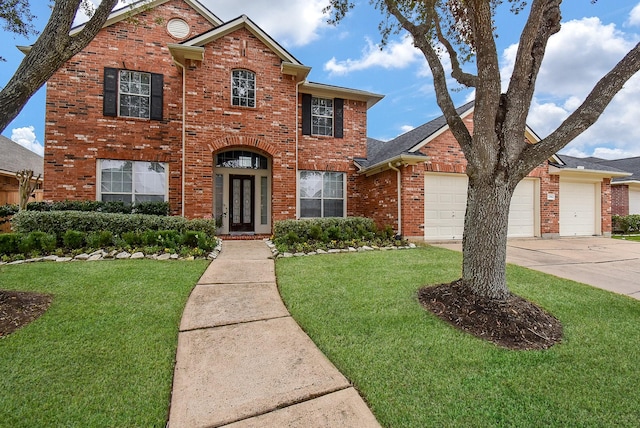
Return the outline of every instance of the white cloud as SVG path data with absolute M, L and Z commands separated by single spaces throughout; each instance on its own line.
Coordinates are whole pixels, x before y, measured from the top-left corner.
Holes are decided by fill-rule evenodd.
M 308 0 L 295 2 L 278 0 L 254 0 L 248 1 L 226 0 L 200 0 L 210 10 L 224 22 L 245 14 L 273 38 L 285 46 L 303 46 L 319 38 L 320 31 L 324 28 L 328 28 L 328 24 L 326 24 L 327 16 L 323 14 L 322 10 L 327 4 L 326 0 Z
M 32 151 L 36 153 L 42 157 L 44 153 L 44 147 L 40 144 L 36 138 L 34 126 L 27 126 L 29 127 L 16 128 L 12 130 L 11 140 Z
M 411 125 L 403 125 L 400 127 L 401 133 L 402 134 L 403 134 L 412 130 L 416 128 L 415 127 Z
M 366 45 L 362 52 L 362 56 L 358 59 L 348 59 L 339 61 L 334 57 L 323 66 L 325 70 L 334 75 L 343 75 L 355 71 L 359 71 L 375 67 L 379 67 L 387 69 L 400 69 L 405 68 L 409 65 L 424 59 L 422 54 L 413 44 L 412 38 L 406 34 L 400 41 L 390 41 L 386 47 L 381 50 L 379 45 L 373 43 L 370 39 L 366 38 Z
M 634 26 L 640 26 L 640 3 L 634 7 L 631 11 L 627 22 L 627 25 Z
M 612 69 L 615 65 L 636 43 L 630 34 L 621 33 L 613 24 L 604 25 L 598 18 L 585 18 L 564 23 L 560 32 L 550 39 L 537 82 L 535 95 L 528 118 L 528 123 L 535 132 L 543 138 L 558 127 L 584 100 L 599 79 Z M 638 153 L 637 144 L 640 139 L 640 131 L 629 125 L 635 123 L 640 112 L 640 104 L 636 103 L 640 96 L 640 76 L 634 76 L 624 87 L 613 100 L 595 124 L 569 144 L 562 152 L 576 156 L 595 156 L 611 158 Z M 507 83 L 515 60 L 518 45 L 513 45 L 503 51 L 503 82 Z

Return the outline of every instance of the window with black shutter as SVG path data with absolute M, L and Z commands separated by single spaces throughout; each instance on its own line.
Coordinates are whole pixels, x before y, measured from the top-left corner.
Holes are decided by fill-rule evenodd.
M 336 138 L 343 138 L 343 116 L 344 100 L 340 98 L 333 99 L 314 97 L 309 94 L 302 94 L 302 135 L 332 136 Z
M 111 68 L 104 68 L 104 86 L 103 115 L 110 116 L 131 117 L 158 120 L 163 120 L 163 76 L 159 74 Z

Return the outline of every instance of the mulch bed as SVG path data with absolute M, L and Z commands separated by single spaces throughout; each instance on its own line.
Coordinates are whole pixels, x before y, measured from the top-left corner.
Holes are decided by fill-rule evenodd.
M 450 284 L 422 287 L 418 293 L 418 299 L 423 306 L 440 318 L 457 328 L 505 348 L 515 350 L 547 349 L 562 340 L 563 331 L 560 321 L 533 303 L 514 295 L 502 301 L 498 301 L 477 296 L 459 280 Z
M 36 319 L 44 313 L 51 304 L 53 296 L 49 295 L 30 292 L 10 291 L 0 290 L 0 337 L 6 336 Z

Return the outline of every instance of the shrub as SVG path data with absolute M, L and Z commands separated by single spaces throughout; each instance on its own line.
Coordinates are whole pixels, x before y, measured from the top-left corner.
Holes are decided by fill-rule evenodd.
M 168 216 L 170 211 L 170 207 L 168 202 L 137 202 L 133 207 L 132 213 L 151 215 Z
M 631 233 L 635 233 L 640 232 L 640 215 L 636 214 L 631 215 L 623 216 L 616 215 L 612 216 L 612 222 L 613 230 L 617 232 L 621 232 L 626 234 Z
M 64 234 L 62 239 L 63 245 L 65 249 L 70 249 L 70 250 L 82 248 L 85 242 L 85 233 L 79 231 L 71 230 L 67 230 Z
M 14 254 L 19 252 L 20 235 L 16 233 L 8 233 L 4 234 L 0 234 L 0 255 L 9 255 Z
M 215 235 L 216 225 L 214 219 L 200 219 L 188 220 L 182 217 L 148 215 L 138 214 L 127 214 L 72 211 L 21 211 L 12 218 L 12 226 L 15 232 L 28 233 L 34 231 L 42 231 L 48 233 L 56 233 L 61 235 L 68 230 L 75 230 L 87 233 L 109 230 L 115 235 L 121 235 L 126 232 L 136 232 L 148 230 L 174 230 L 181 233 L 187 230 L 201 231 L 211 236 Z
M 372 219 L 357 217 L 331 218 L 294 220 L 287 220 L 276 222 L 274 226 L 274 242 L 280 251 L 306 252 L 319 248 L 345 248 L 349 246 L 360 246 L 365 244 L 382 246 L 403 245 L 402 241 L 396 242 L 393 229 L 389 226 L 379 231 Z
M 43 232 L 35 231 L 28 234 L 21 239 L 18 245 L 19 252 L 27 254 L 36 252 L 39 253 L 49 253 L 54 251 L 57 246 L 57 239 L 55 234 L 50 234 Z
M 133 231 L 128 231 L 130 232 L 126 232 L 122 233 L 121 237 L 124 242 L 130 246 L 134 247 L 140 245 L 144 243 L 141 233 L 140 233 Z
M 140 202 L 133 205 L 125 203 L 121 201 L 107 201 L 109 202 L 90 200 L 64 200 L 66 201 L 46 202 L 32 202 L 27 205 L 27 210 L 32 211 L 71 211 L 94 212 L 117 213 L 126 214 L 137 213 L 142 214 L 167 216 L 169 213 L 169 202 L 157 201 Z
M 90 233 L 86 237 L 86 241 L 88 246 L 95 249 L 108 247 L 114 244 L 114 239 L 113 232 L 106 230 Z
M 0 225 L 5 223 L 9 221 L 12 216 L 16 214 L 19 210 L 19 206 L 14 204 L 6 204 L 0 206 Z

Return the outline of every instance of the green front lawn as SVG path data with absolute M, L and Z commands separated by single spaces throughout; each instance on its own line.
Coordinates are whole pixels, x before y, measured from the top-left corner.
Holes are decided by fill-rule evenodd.
M 207 261 L 165 262 L 146 260 L 114 261 L 65 263 L 38 263 L 0 267 L 0 289 L 41 292 L 55 295 L 52 304 L 44 315 L 32 323 L 0 340 L 0 427 L 164 427 L 167 420 L 179 323 L 188 295 L 207 266 Z
M 484 427 L 488 426 L 521 427 L 599 427 L 608 426 L 637 427 L 640 419 L 640 301 L 515 266 L 508 267 L 508 282 L 513 291 L 539 304 L 561 320 L 564 326 L 564 342 L 545 351 L 508 351 L 458 331 L 423 310 L 416 298 L 416 291 L 423 285 L 450 282 L 460 276 L 461 254 L 427 246 L 412 250 L 373 252 L 279 259 L 276 266 L 279 287 L 290 312 L 329 358 L 355 385 L 369 404 L 381 424 L 386 427 Z
M 616 234 L 611 236 L 613 237 L 611 238 L 617 239 L 633 241 L 640 241 L 640 235 L 636 234 L 632 235 L 622 235 Z

